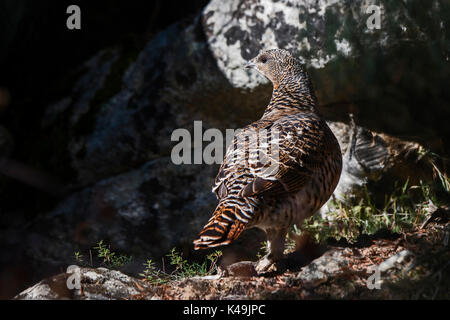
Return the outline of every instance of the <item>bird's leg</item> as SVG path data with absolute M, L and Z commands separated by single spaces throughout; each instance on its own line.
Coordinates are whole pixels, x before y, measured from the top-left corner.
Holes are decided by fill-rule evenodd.
M 268 242 L 268 253 L 257 262 L 255 268 L 258 274 L 261 274 L 269 271 L 269 269 L 273 266 L 276 268 L 277 263 L 282 259 L 285 246 L 285 242 L 287 231 L 286 229 L 268 229 L 264 231 L 266 231 Z

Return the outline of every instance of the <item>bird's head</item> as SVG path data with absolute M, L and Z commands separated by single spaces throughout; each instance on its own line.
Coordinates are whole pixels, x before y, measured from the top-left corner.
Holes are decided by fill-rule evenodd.
M 285 80 L 301 76 L 305 72 L 303 67 L 299 60 L 294 57 L 289 51 L 281 49 L 271 49 L 269 50 L 263 51 L 254 58 L 248 61 L 248 62 L 245 66 L 246 69 L 254 69 L 256 70 L 271 81 L 275 87 Z

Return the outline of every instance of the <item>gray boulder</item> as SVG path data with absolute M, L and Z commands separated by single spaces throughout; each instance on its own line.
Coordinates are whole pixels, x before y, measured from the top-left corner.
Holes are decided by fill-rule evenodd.
M 322 111 L 328 119 L 348 122 L 347 113 L 354 112 L 357 124 L 375 131 L 408 137 L 422 143 L 427 140 L 427 147 L 444 150 L 450 146 L 441 140 L 441 136 L 449 136 L 450 132 L 441 116 L 449 117 L 448 94 L 443 86 L 449 73 L 446 22 L 449 6 L 446 1 L 425 2 L 419 1 L 398 2 L 386 1 L 314 1 L 232 0 L 224 4 L 219 0 L 212 0 L 203 12 L 203 24 L 208 43 L 219 68 L 233 87 L 254 90 L 264 86 L 267 81 L 251 72 L 242 69 L 242 65 L 261 50 L 275 47 L 288 49 L 305 62 L 313 78 Z M 368 21 L 373 13 L 367 10 L 370 5 L 377 5 L 380 10 L 380 28 L 368 28 Z
M 62 273 L 52 277 L 47 278 L 18 294 L 14 299 L 19 300 L 120 300 L 131 299 L 139 294 L 149 287 L 147 284 L 141 280 L 130 277 L 118 271 L 104 268 L 98 268 L 96 269 L 75 267 L 67 273 Z

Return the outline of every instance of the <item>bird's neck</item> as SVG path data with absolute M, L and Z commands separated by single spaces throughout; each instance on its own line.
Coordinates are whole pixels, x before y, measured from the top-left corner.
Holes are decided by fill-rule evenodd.
M 306 74 L 302 76 L 295 76 L 283 78 L 282 80 L 273 84 L 273 91 L 271 100 L 265 111 L 264 116 L 276 113 L 286 113 L 311 112 L 318 113 L 317 108 L 317 100 L 310 79 Z

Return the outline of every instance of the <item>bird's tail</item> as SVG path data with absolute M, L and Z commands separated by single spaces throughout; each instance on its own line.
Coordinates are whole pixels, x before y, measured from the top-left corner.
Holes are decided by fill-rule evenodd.
M 251 219 L 252 215 L 249 207 L 240 205 L 229 199 L 224 199 L 219 204 L 215 210 L 211 218 L 199 234 L 198 238 L 194 242 L 194 249 L 197 250 L 226 245 L 237 239 Z

